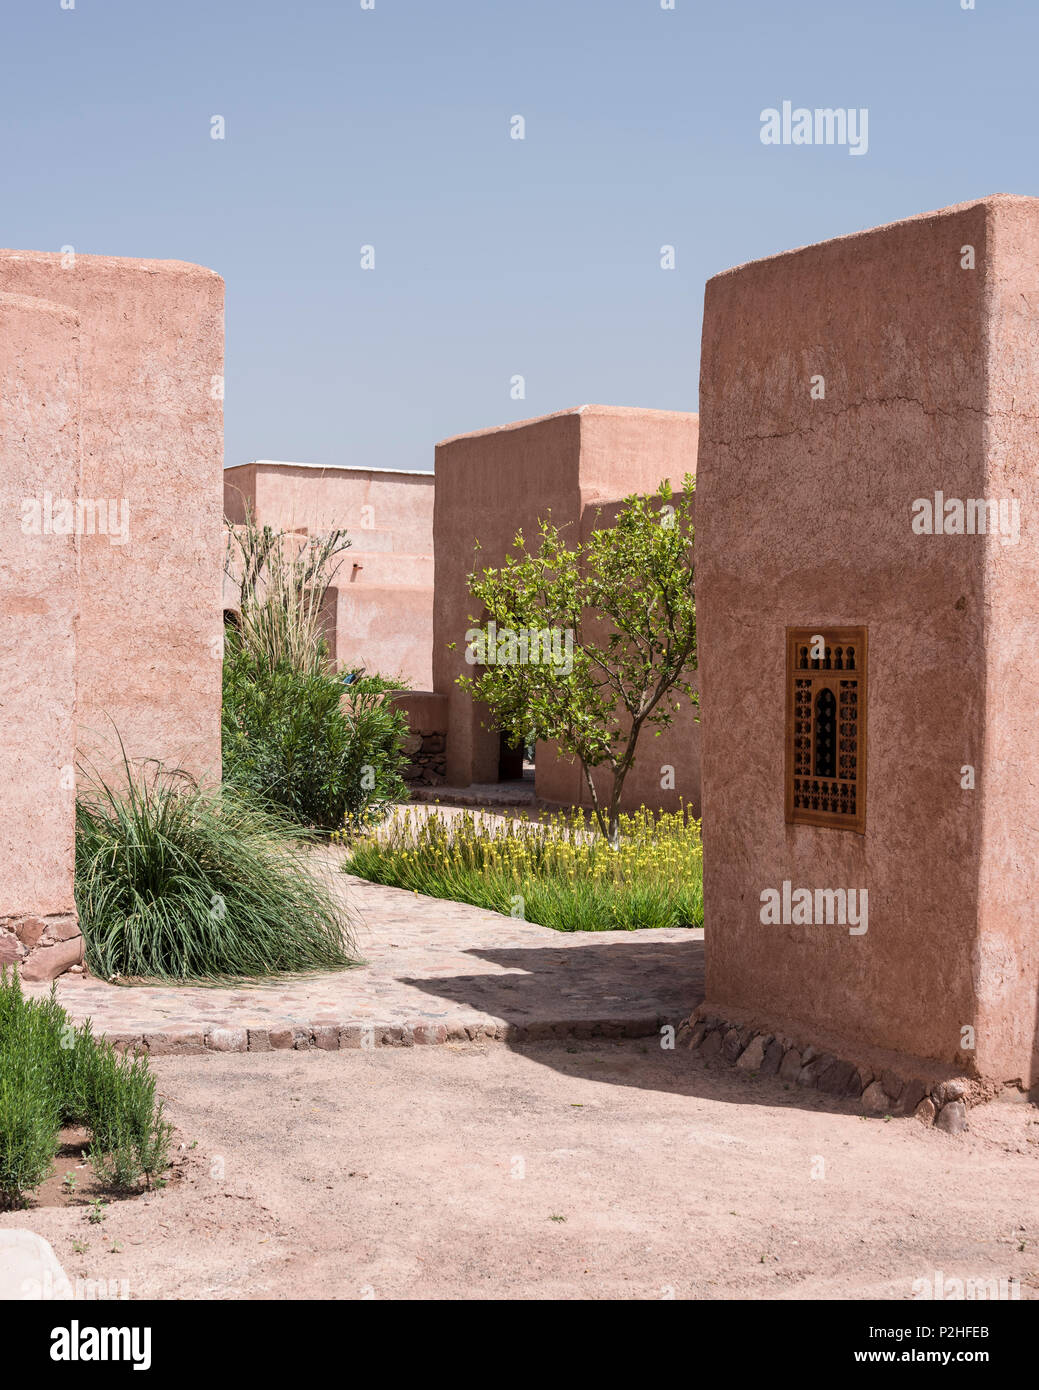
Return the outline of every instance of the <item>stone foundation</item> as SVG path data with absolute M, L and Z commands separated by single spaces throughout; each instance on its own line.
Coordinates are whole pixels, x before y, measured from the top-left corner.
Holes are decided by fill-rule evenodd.
M 402 772 L 403 779 L 410 784 L 421 786 L 440 786 L 446 781 L 447 714 L 447 700 L 445 696 L 425 691 L 401 691 L 390 696 L 394 707 L 404 712 L 408 719 L 410 732 L 404 746 L 409 762 Z
M 911 1116 L 948 1134 L 959 1134 L 967 1128 L 967 1109 L 992 1097 L 995 1089 L 970 1076 L 932 1073 L 922 1076 L 893 1059 L 852 1060 L 796 1038 L 763 1030 L 754 1024 L 725 1019 L 703 1005 L 678 1027 L 677 1041 L 700 1054 L 705 1061 L 718 1059 L 753 1075 L 776 1076 L 786 1084 L 819 1090 L 838 1099 L 859 1100 L 864 1115 L 898 1117 Z
M 442 785 L 446 776 L 446 739 L 442 733 L 435 731 L 418 731 L 410 734 L 405 744 L 405 750 L 411 760 L 402 774 L 405 781 L 425 785 Z
M 84 957 L 83 940 L 75 914 L 66 913 L 43 917 L 30 915 L 17 918 L 12 917 L 0 918 L 0 966 L 17 966 L 21 979 L 27 982 L 50 981 L 70 967 L 82 963 Z

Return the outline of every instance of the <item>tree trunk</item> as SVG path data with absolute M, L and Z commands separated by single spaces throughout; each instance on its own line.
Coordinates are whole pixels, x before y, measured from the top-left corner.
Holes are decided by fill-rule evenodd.
M 581 765 L 589 791 L 593 812 L 601 834 L 608 839 L 608 827 L 597 794 L 589 766 L 582 760 Z
M 608 817 L 608 832 L 607 837 L 610 848 L 618 851 L 620 843 L 619 818 L 620 812 L 619 808 L 624 783 L 630 764 L 622 764 L 614 770 L 614 778 Z

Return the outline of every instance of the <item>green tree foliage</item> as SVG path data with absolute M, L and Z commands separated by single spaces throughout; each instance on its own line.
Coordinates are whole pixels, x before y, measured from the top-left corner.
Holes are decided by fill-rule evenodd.
M 612 846 L 618 845 L 621 791 L 645 729 L 658 733 L 672 723 L 682 698 L 698 702 L 690 680 L 696 668 L 696 623 L 693 581 L 693 477 L 687 474 L 681 495 L 662 482 L 657 498 L 628 496 L 613 525 L 593 530 L 586 541 L 570 544 L 549 520 L 539 522 L 536 546 L 530 548 L 521 532 L 501 568 L 486 568 L 469 576 L 470 593 L 482 606 L 486 634 L 493 619 L 497 644 L 496 661 L 485 643 L 470 641 L 470 651 L 486 659 L 473 676 L 461 676 L 458 683 L 488 707 L 497 726 L 518 743 L 529 738 L 557 741 L 564 752 L 580 760 L 599 828 Z M 516 634 L 542 633 L 555 630 L 557 658 L 569 640 L 563 662 L 524 659 L 524 642 L 516 643 Z M 599 796 L 592 773 L 603 766 L 612 774 L 607 794 Z

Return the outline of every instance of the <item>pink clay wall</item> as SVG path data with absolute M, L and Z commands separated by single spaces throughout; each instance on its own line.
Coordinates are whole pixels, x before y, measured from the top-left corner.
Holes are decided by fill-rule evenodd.
M 412 689 L 428 690 L 431 683 L 431 642 L 433 607 L 432 586 L 375 585 L 350 582 L 351 567 L 349 557 L 338 578 L 346 580 L 330 591 L 329 601 L 335 603 L 335 627 L 331 653 L 340 668 L 363 668 L 391 679 L 399 678 Z
M 78 613 L 78 542 L 75 534 L 46 533 L 43 528 L 44 494 L 71 499 L 79 493 L 79 322 L 69 308 L 22 295 L 0 294 L 0 707 L 0 965 L 12 964 L 41 941 L 54 937 L 64 944 L 45 949 L 69 952 L 68 964 L 81 955 L 73 896 L 74 791 L 76 626 Z M 26 504 L 37 501 L 41 508 L 39 529 Z
M 1036 456 L 1036 305 L 1039 301 L 1039 202 L 995 197 L 738 267 L 713 278 L 706 287 L 702 361 L 696 574 L 701 651 L 707 1006 L 804 1036 L 824 1034 L 962 1066 L 998 1080 L 1034 1079 L 1037 961 L 1035 768 L 1039 754 L 1033 695 L 1037 671 L 1035 522 Z M 784 817 L 784 630 L 788 626 L 866 625 L 870 634 L 866 834 L 786 824 Z M 916 535 L 910 527 L 912 503 L 941 489 L 947 498 L 1022 497 L 1022 544 L 1003 547 L 997 537 Z M 760 922 L 760 893 L 788 879 L 796 886 L 868 889 L 868 933 L 854 937 L 837 925 L 771 926 Z M 977 767 L 977 790 L 961 788 L 961 765 Z M 825 377 L 826 398 L 811 399 L 810 377 Z M 977 1029 L 977 1050 L 963 1048 L 963 1027 Z M 967 246 L 975 248 L 976 270 L 960 268 Z
M 221 596 L 222 550 L 220 519 L 222 477 L 223 282 L 214 272 L 186 263 L 78 255 L 67 266 L 59 254 L 0 250 L 0 290 L 42 296 L 73 308 L 81 320 L 81 393 L 82 497 L 129 503 L 129 542 L 114 546 L 106 535 L 84 535 L 81 540 L 81 616 L 77 693 L 80 749 L 103 769 L 118 757 L 113 724 L 131 757 L 159 758 L 202 777 L 220 776 Z
M 458 786 L 497 781 L 499 736 L 484 727 L 486 716 L 455 683 L 457 675 L 472 673 L 465 661 L 465 635 L 474 609 L 465 578 L 476 566 L 475 540 L 480 540 L 479 567 L 500 565 L 519 529 L 533 537 L 539 519 L 548 516 L 577 533 L 589 525 L 597 507 L 636 492 L 652 494 L 665 476 L 680 486 L 684 472 L 696 472 L 697 418 L 690 414 L 593 405 L 453 438 L 436 446 L 434 647 L 433 688 L 448 695 L 447 781 Z M 568 803 L 576 798 L 580 774 L 538 749 L 536 787 L 539 796 Z M 637 767 L 625 803 L 634 807 L 652 789 L 653 773 Z M 677 780 L 692 787 L 693 778 L 680 771 Z M 651 765 L 657 768 L 657 748 Z
M 329 596 L 329 637 L 334 659 L 340 667 L 359 667 L 391 677 L 400 676 L 413 688 L 428 689 L 432 681 L 431 650 L 433 587 L 433 474 L 378 469 L 318 467 L 269 461 L 258 461 L 224 470 L 225 515 L 233 522 L 243 522 L 247 506 L 260 524 L 317 535 L 337 527 L 346 530 L 352 542 Z
M 980 787 L 982 853 L 978 883 L 978 920 L 971 962 L 979 1023 L 979 1063 L 999 1079 L 1039 1077 L 1039 922 L 1036 911 L 1039 852 L 1039 743 L 1035 697 L 1039 648 L 1039 291 L 1039 199 L 1002 197 L 987 202 L 987 340 L 988 412 L 985 420 L 986 496 L 1020 499 L 1021 539 L 1017 545 L 986 544 L 982 550 L 986 648 L 985 671 L 986 721 Z
M 388 696 L 396 709 L 404 713 L 412 730 L 425 730 L 433 732 L 446 733 L 447 725 L 447 706 L 445 697 L 428 691 L 405 691 Z
M 321 467 L 272 461 L 257 461 L 224 469 L 225 509 L 230 520 L 243 521 L 244 502 L 250 502 L 259 521 L 292 530 L 301 528 L 312 534 L 340 527 L 348 531 L 357 551 L 426 555 L 431 554 L 433 473 L 355 467 Z
M 465 636 L 475 609 L 465 579 L 474 568 L 500 564 L 519 528 L 531 534 L 538 517 L 550 516 L 556 524 L 573 526 L 579 521 L 581 504 L 579 470 L 581 423 L 579 413 L 572 411 L 453 438 L 436 445 L 435 461 L 434 550 L 435 577 L 432 669 L 434 690 L 448 696 L 447 782 L 455 787 L 498 780 L 499 736 L 483 727 L 483 714 L 455 683 L 457 675 L 473 673 L 465 661 Z M 481 546 L 478 562 L 474 544 L 478 538 Z

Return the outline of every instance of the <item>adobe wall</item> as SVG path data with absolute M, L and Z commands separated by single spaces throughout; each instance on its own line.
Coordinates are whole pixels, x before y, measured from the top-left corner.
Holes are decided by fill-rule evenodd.
M 223 514 L 225 521 L 234 526 L 244 524 L 248 515 L 256 516 L 256 481 L 257 463 L 251 462 L 243 465 L 225 466 L 222 477 L 223 491 Z
M 83 955 L 73 896 L 76 627 L 79 607 L 77 535 L 53 530 L 54 499 L 75 498 L 79 490 L 79 320 L 68 307 L 21 295 L 0 294 L 0 719 L 0 766 L 4 770 L 0 807 L 0 966 L 19 962 L 36 947 L 36 966 L 75 963 Z M 49 978 L 31 965 L 22 968 L 27 978 Z
M 980 804 L 982 853 L 978 886 L 979 918 L 972 957 L 979 1024 L 979 1060 L 986 1073 L 1004 1081 L 1017 1076 L 1039 1082 L 1039 928 L 1036 913 L 1037 867 L 1039 863 L 1039 741 L 1035 713 L 1035 686 L 1039 648 L 1039 357 L 1039 199 L 1000 197 L 988 202 L 986 495 L 1020 500 L 1021 538 L 1017 545 L 986 544 L 982 549 L 984 594 L 986 727 L 978 761 L 982 763 Z
M 351 550 L 325 600 L 334 615 L 334 626 L 329 633 L 330 654 L 339 668 L 350 669 L 359 668 L 393 679 L 400 678 L 413 689 L 428 689 L 431 683 L 431 638 L 433 618 L 433 593 L 431 585 L 376 585 L 352 581 Z
M 501 564 L 519 528 L 532 536 L 538 519 L 549 515 L 557 526 L 579 526 L 581 508 L 580 461 L 581 417 L 573 411 L 456 437 L 437 444 L 435 453 L 434 554 L 435 579 L 432 664 L 433 690 L 448 697 L 447 782 L 455 787 L 498 780 L 499 736 L 483 727 L 484 714 L 455 683 L 457 676 L 473 672 L 465 660 L 465 635 L 475 608 L 465 580 L 474 569 Z M 481 547 L 478 558 L 474 547 L 478 538 Z
M 225 511 L 231 521 L 244 521 L 244 503 L 248 500 L 259 522 L 315 534 L 339 527 L 348 531 L 357 551 L 428 556 L 431 547 L 434 474 L 362 467 L 329 467 L 261 460 L 224 469 Z
M 220 777 L 221 605 L 222 539 L 220 526 L 222 447 L 223 281 L 214 272 L 185 263 L 77 255 L 69 265 L 60 254 L 0 250 L 0 290 L 40 296 L 73 308 L 81 320 L 81 388 L 82 498 L 115 504 L 117 517 L 128 516 L 127 537 L 85 533 L 81 539 L 81 626 L 77 694 L 80 749 L 103 769 L 119 759 L 114 730 L 119 730 L 131 758 L 159 758 L 201 776 Z
M 532 538 L 539 520 L 548 516 L 560 527 L 570 527 L 575 536 L 588 533 L 597 509 L 632 493 L 654 493 L 664 476 L 679 485 L 685 472 L 696 472 L 697 419 L 687 413 L 590 406 L 449 439 L 437 445 L 434 526 L 435 585 L 433 671 L 434 689 L 448 696 L 447 781 L 455 787 L 498 780 L 499 736 L 483 727 L 487 715 L 454 683 L 457 675 L 472 673 L 465 660 L 465 636 L 474 607 L 465 579 L 472 569 L 501 565 L 519 529 Z M 536 794 L 568 805 L 588 795 L 579 769 L 555 760 L 550 748 L 538 747 Z M 632 770 L 625 804 L 636 806 L 659 780 L 657 746 L 649 763 Z M 679 784 L 687 775 L 676 769 Z M 473 544 L 480 542 L 478 561 Z
M 338 528 L 347 531 L 352 543 L 328 595 L 330 652 L 338 667 L 360 667 L 390 677 L 401 676 L 411 687 L 428 688 L 432 682 L 431 647 L 433 588 L 433 474 L 379 469 L 325 467 L 260 460 L 224 470 L 224 511 L 231 523 L 242 523 L 248 509 L 259 524 L 314 535 Z
M 702 699 L 705 907 L 708 942 L 705 1009 L 798 1037 L 846 1040 L 851 1049 L 872 1046 L 996 1079 L 1034 1078 L 1037 960 L 1034 769 L 1039 746 L 1029 694 L 1036 680 L 1035 435 L 1035 306 L 1039 268 L 1039 201 L 995 197 L 741 266 L 713 278 L 706 287 L 701 378 L 696 567 Z M 865 833 L 787 822 L 784 814 L 786 627 L 864 626 L 869 630 Z M 1019 497 L 1022 502 L 1020 546 L 989 536 L 914 534 L 913 502 L 941 490 L 946 498 Z M 763 925 L 760 894 L 786 882 L 809 889 L 868 889 L 868 931 L 854 935 L 841 925 Z M 976 789 L 961 787 L 961 767 L 976 767 Z M 825 378 L 825 399 L 811 399 L 813 376 Z M 976 269 L 960 268 L 967 246 L 974 247 Z

